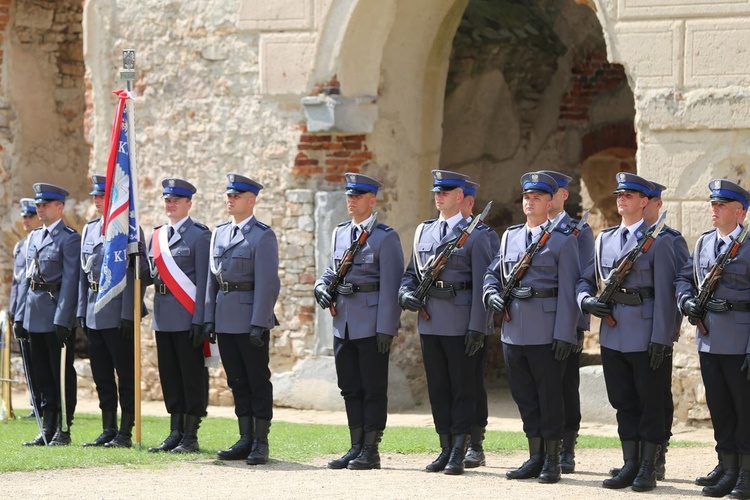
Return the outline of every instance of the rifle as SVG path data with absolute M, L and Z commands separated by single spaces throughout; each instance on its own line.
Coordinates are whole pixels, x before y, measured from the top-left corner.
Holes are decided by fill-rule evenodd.
M 574 229 L 572 234 L 577 237 L 583 228 L 587 220 L 589 215 L 589 211 L 587 210 L 583 215 Z
M 713 266 L 704 278 L 700 286 L 697 301 L 699 307 L 704 308 L 712 296 L 723 274 L 723 270 L 732 258 L 736 257 L 737 253 L 747 237 L 750 224 L 746 224 L 737 238 L 732 238 L 732 243 L 727 251 L 720 255 Z M 706 336 L 708 332 L 701 318 L 696 324 L 702 336 Z
M 484 220 L 492 205 L 492 201 L 490 201 L 479 216 L 473 219 L 469 225 L 461 230 L 461 235 L 450 241 L 440 253 L 430 258 L 425 265 L 426 268 L 422 276 L 422 279 L 414 294 L 416 298 L 423 302 L 429 290 L 434 284 L 450 258 L 457 249 L 462 248 L 478 224 Z M 424 306 L 420 310 L 420 314 L 425 321 L 431 319 Z
M 362 233 L 350 246 L 345 252 L 337 269 L 332 281 L 327 288 L 327 292 L 331 297 L 331 301 L 329 308 L 332 317 L 336 317 L 337 313 L 335 309 L 335 300 L 338 294 L 337 289 L 338 285 L 342 283 L 346 275 L 350 270 L 353 263 L 353 258 L 356 253 L 365 243 L 372 231 L 377 221 L 377 212 L 374 213 L 370 222 L 367 227 L 363 229 Z
M 635 248 L 630 251 L 624 260 L 623 259 L 617 268 L 613 269 L 604 281 L 604 288 L 596 299 L 607 304 L 611 304 L 614 293 L 620 290 L 625 279 L 632 269 L 635 261 L 640 255 L 648 251 L 656 238 L 664 227 L 667 210 L 664 210 L 657 221 L 638 242 Z M 612 328 L 618 324 L 611 314 L 604 318 Z
M 561 212 L 551 221 L 546 224 L 538 241 L 532 243 L 526 250 L 523 256 L 514 266 L 500 294 L 505 306 L 502 312 L 504 322 L 510 322 L 511 318 L 508 311 L 508 308 L 512 299 L 512 290 L 518 287 L 521 280 L 530 266 L 533 258 L 546 244 L 552 233 L 564 216 L 565 212 Z

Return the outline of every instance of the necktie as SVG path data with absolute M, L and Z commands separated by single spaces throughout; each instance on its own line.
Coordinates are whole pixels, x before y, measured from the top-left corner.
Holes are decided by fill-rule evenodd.
M 621 233 L 621 248 L 625 248 L 625 247 L 627 243 L 629 232 L 627 228 L 624 228 Z
M 168 228 L 168 241 L 169 239 L 170 241 L 174 234 L 174 227 L 170 225 Z
M 232 240 L 236 236 L 239 230 L 239 226 L 235 225 L 232 230 Z
M 532 232 L 529 228 L 526 233 L 526 243 L 527 247 L 531 245 L 533 239 Z
M 725 246 L 725 242 L 723 239 L 719 239 L 717 244 L 716 251 L 716 255 L 719 256 L 722 252 Z
M 42 240 L 44 241 L 49 235 L 50 234 L 48 230 L 48 229 L 45 228 L 43 232 L 43 236 Z
M 445 237 L 447 233 L 447 221 L 441 221 L 441 239 Z
M 351 240 L 353 243 L 356 239 L 357 240 L 359 233 L 359 226 L 355 225 L 354 226 L 351 233 Z

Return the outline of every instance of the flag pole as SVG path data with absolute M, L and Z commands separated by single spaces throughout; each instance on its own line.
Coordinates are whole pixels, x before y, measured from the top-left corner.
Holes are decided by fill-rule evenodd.
M 141 333 L 141 299 L 140 250 L 134 255 L 134 314 L 133 318 L 134 328 L 133 340 L 134 344 L 134 441 L 140 450 L 141 444 Z M 132 94 L 135 77 L 135 59 L 136 53 L 135 49 L 124 49 L 123 54 L 123 64 L 120 74 L 120 79 L 126 81 L 127 92 L 132 97 L 125 102 L 128 109 L 128 150 L 130 158 L 131 180 L 132 189 L 137 189 L 138 180 L 136 176 L 137 171 L 136 166 L 135 131 L 134 125 L 134 108 Z M 138 197 L 137 192 L 132 195 L 135 201 L 136 221 L 138 221 L 137 206 Z

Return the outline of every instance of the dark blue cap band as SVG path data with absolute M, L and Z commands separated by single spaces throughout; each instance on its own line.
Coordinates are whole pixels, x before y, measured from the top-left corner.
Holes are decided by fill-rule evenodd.
M 62 193 L 46 192 L 38 192 L 35 196 L 35 201 L 48 200 L 54 200 L 65 201 L 66 197 Z
M 741 194 L 731 190 L 723 189 L 713 189 L 711 192 L 711 197 L 726 198 L 740 202 L 743 206 L 744 209 L 748 209 L 748 200 L 743 196 Z
M 227 188 L 228 189 L 233 189 L 246 192 L 251 192 L 257 195 L 260 189 L 258 187 L 251 184 L 240 182 L 229 182 Z
M 465 181 L 461 179 L 434 179 L 434 186 L 439 186 L 460 187 L 465 187 Z
M 649 195 L 651 189 L 647 186 L 640 184 L 632 182 L 619 182 L 616 191 L 626 190 L 631 191 L 636 191 L 646 194 L 644 195 Z
M 178 187 L 172 187 L 168 186 L 163 189 L 163 194 L 171 194 L 181 196 L 181 197 L 192 198 L 193 192 L 187 189 L 182 188 Z
M 372 185 L 372 184 L 352 182 L 347 182 L 346 189 L 353 189 L 363 191 L 371 192 L 377 194 L 378 190 L 378 186 Z
M 467 196 L 475 196 L 476 198 L 476 188 L 472 187 L 471 187 L 467 185 L 467 186 L 464 187 L 464 195 Z
M 522 187 L 524 192 L 531 191 L 537 191 L 544 192 L 549 194 L 553 194 L 557 191 L 557 186 L 552 186 L 546 183 L 542 182 L 525 182 Z

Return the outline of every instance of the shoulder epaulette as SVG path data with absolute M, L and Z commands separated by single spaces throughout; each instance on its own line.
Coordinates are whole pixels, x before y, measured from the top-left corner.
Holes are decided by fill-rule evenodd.
M 621 226 L 617 225 L 616 226 L 612 226 L 604 229 L 601 231 L 602 233 L 609 232 L 613 231 L 619 228 Z
M 216 226 L 216 228 L 222 227 L 230 224 L 231 222 L 232 221 L 228 221 L 221 223 Z
M 514 230 L 522 227 L 526 224 L 521 223 L 523 224 L 518 224 L 509 226 L 507 229 L 508 230 Z
M 421 223 L 423 224 L 429 224 L 433 223 L 438 220 L 437 218 L 433 218 L 433 219 L 426 220 Z
M 36 231 L 42 230 L 43 228 L 43 226 L 38 226 L 40 227 L 35 228 L 31 231 L 32 233 Z
M 680 232 L 675 229 L 668 226 L 666 226 L 663 228 L 663 232 L 669 233 L 670 235 L 675 236 L 682 236 Z
M 195 222 L 194 220 L 193 225 L 203 230 L 209 230 L 208 226 L 207 226 L 204 224 L 197 222 Z
M 560 225 L 556 226 L 553 231 L 553 232 L 557 232 L 566 235 L 572 235 L 573 231 L 573 226 L 568 226 L 567 223 L 564 227 Z
M 74 228 L 69 226 L 65 226 L 64 230 L 69 233 L 72 234 L 76 234 L 77 232 Z
M 707 235 L 715 231 L 715 229 L 711 229 L 706 231 L 701 235 L 703 236 Z
M 88 221 L 86 224 L 86 225 L 93 224 L 99 221 L 100 221 L 101 217 L 100 219 L 99 217 Z
M 265 231 L 265 230 L 269 229 L 270 226 L 267 225 L 259 221 L 256 221 L 256 225 L 261 228 L 261 229 Z
M 340 223 L 336 226 L 338 227 L 341 227 L 351 223 L 351 221 L 345 221 Z
M 493 233 L 495 232 L 493 228 L 489 226 L 482 223 L 480 225 L 484 230 L 488 232 Z
M 166 225 L 164 224 L 160 224 L 162 225 L 155 226 L 154 229 L 155 230 L 160 228 Z
M 382 223 L 378 223 L 376 226 L 377 228 L 382 230 L 386 232 L 389 232 L 393 230 L 394 229 L 387 225 Z

